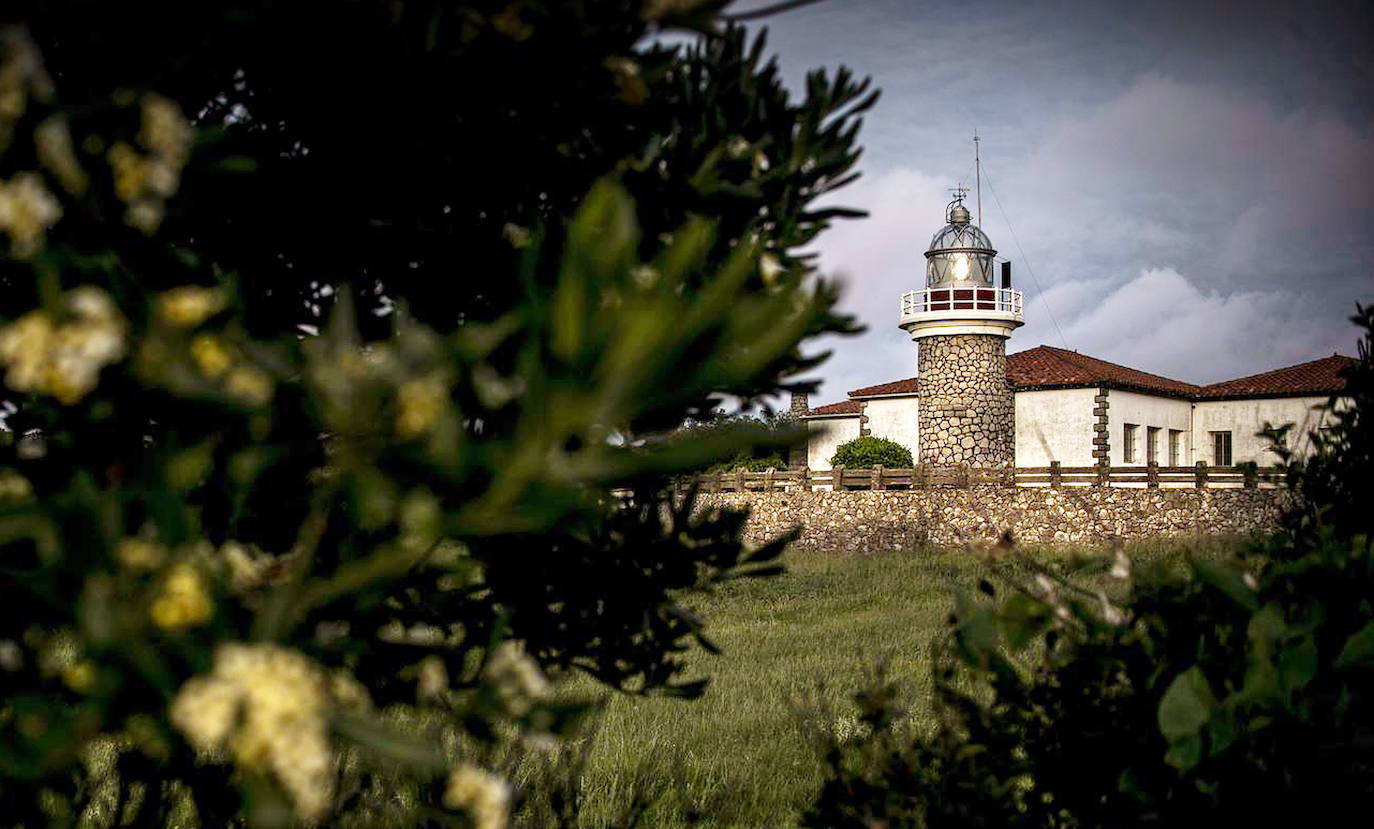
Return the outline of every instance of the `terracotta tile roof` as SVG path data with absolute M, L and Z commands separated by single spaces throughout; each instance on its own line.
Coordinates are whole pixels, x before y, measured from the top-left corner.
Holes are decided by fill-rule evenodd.
M 1043 345 L 1008 356 L 1008 377 L 1015 390 L 1061 387 L 1102 386 L 1125 390 L 1133 390 L 1178 397 L 1193 397 L 1200 391 L 1198 386 L 1137 370 L 1067 350 Z
M 858 401 L 848 400 L 822 406 L 809 410 L 806 417 L 816 417 L 840 415 L 858 415 L 860 412 L 860 405 Z
M 1239 397 L 1282 396 L 1318 396 L 1331 394 L 1344 390 L 1346 383 L 1342 371 L 1358 362 L 1353 358 L 1337 354 L 1327 357 L 1241 378 L 1217 383 L 1202 387 L 1197 397 L 1201 399 L 1213 399 Z
M 918 385 L 918 378 L 913 377 L 902 380 L 894 381 L 862 388 L 848 392 L 848 396 L 852 398 L 902 394 L 916 394 Z
M 1007 356 L 1007 375 L 1014 391 L 1056 388 L 1105 387 L 1197 400 L 1276 396 L 1321 396 L 1338 392 L 1346 387 L 1342 371 L 1356 362 L 1354 358 L 1336 355 L 1237 379 L 1201 386 L 1171 379 L 1130 368 L 1068 350 L 1043 345 Z M 865 398 L 892 395 L 915 395 L 918 389 L 918 379 L 914 377 L 852 390 L 847 394 L 851 398 Z M 852 400 L 811 410 L 812 415 L 859 414 L 858 400 Z

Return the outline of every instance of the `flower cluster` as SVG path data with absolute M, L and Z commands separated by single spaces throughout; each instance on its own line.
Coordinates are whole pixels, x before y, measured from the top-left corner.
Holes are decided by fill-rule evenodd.
M 165 212 L 165 201 L 178 190 L 182 170 L 187 162 L 194 137 L 194 130 L 173 101 L 151 93 L 142 99 L 142 119 L 138 142 L 147 151 L 142 153 L 125 142 L 117 142 L 108 150 L 107 159 L 113 172 L 116 195 L 126 204 L 125 222 L 149 235 L 155 232 L 161 223 Z
M 61 206 L 44 184 L 42 178 L 38 173 L 25 171 L 18 174 L 8 181 L 0 181 L 0 228 L 9 236 L 12 255 L 18 258 L 28 258 L 36 254 L 42 248 L 47 232 L 62 216 Z
M 333 759 L 328 740 L 325 718 L 330 682 L 318 667 L 299 653 L 271 644 L 225 643 L 216 650 L 212 673 L 187 680 L 171 704 L 170 717 L 195 749 L 206 751 L 228 751 L 237 765 L 243 770 L 272 773 L 294 802 L 297 817 L 308 822 L 320 819 L 328 808 L 333 794 Z
M 510 787 L 503 779 L 483 769 L 464 763 L 455 768 L 450 775 L 444 797 L 444 805 L 451 809 L 465 811 L 470 817 L 475 829 L 503 829 L 507 826 L 510 797 Z
M 527 655 L 518 643 L 509 640 L 500 644 L 492 654 L 483 672 L 484 679 L 496 695 L 506 713 L 514 717 L 521 716 L 530 710 L 532 704 L 548 696 L 550 685 L 535 661 Z
M 163 577 L 160 589 L 151 604 L 150 615 L 156 625 L 166 630 L 175 631 L 204 624 L 213 616 L 214 606 L 203 575 L 194 565 L 184 562 L 173 565 Z
M 0 362 L 7 366 L 6 383 L 13 390 L 47 393 L 68 406 L 77 403 L 96 387 L 100 371 L 107 365 L 122 360 L 126 350 L 126 323 L 104 291 L 90 286 L 83 286 L 66 293 L 64 300 L 65 318 L 59 319 L 45 310 L 32 311 L 0 330 Z

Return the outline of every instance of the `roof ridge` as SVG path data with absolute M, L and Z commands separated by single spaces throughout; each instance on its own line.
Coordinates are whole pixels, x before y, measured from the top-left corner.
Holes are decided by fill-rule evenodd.
M 1265 371 L 1239 377 L 1222 380 L 1202 385 L 1202 389 L 1257 379 L 1287 371 L 1301 369 L 1334 360 L 1346 362 L 1357 362 L 1356 358 L 1341 354 L 1337 352 L 1328 356 L 1276 368 Z

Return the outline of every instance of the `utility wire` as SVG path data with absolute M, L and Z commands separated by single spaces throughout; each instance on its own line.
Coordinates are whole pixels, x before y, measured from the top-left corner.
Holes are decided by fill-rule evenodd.
M 721 15 L 723 19 L 733 22 L 743 22 L 758 19 L 823 1 L 824 0 L 787 0 L 784 2 L 780 2 L 758 9 L 753 10 Z
M 990 190 L 1007 227 L 1027 269 L 1035 283 L 1039 297 L 1046 311 L 1058 334 L 1065 349 L 1070 349 L 1067 341 L 1054 315 L 1046 298 L 1046 294 L 1034 272 L 1022 248 L 1004 208 L 998 197 L 985 165 L 982 166 L 982 177 L 988 180 Z

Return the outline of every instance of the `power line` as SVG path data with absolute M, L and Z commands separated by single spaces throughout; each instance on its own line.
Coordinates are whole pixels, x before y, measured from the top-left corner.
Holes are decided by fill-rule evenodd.
M 989 176 L 984 175 L 989 179 L 989 189 L 992 194 L 1012 238 L 1036 286 L 1038 294 L 1045 309 L 1058 334 L 1065 349 L 1070 349 L 1067 341 L 1054 315 L 1046 298 L 1046 294 L 1034 272 L 1022 248 L 1004 208 L 997 194 Z M 987 172 L 984 166 L 983 173 Z

